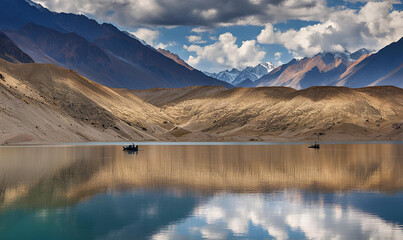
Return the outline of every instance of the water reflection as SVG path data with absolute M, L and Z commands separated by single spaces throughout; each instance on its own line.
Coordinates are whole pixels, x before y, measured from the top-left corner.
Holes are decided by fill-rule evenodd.
M 179 195 L 174 192 L 168 191 L 137 190 L 125 192 L 109 192 L 96 195 L 86 200 L 73 205 L 68 205 L 61 207 L 13 208 L 6 211 L 0 212 L 0 237 L 2 240 L 15 239 L 91 239 L 145 239 L 151 236 L 166 226 L 173 224 L 177 221 L 188 216 L 197 205 L 199 199 L 192 195 L 188 194 L 183 194 Z
M 299 191 L 286 191 L 281 193 L 269 194 L 252 194 L 246 195 L 218 194 L 196 208 L 190 217 L 173 225 L 168 226 L 153 236 L 153 239 L 184 239 L 188 238 L 219 239 L 233 239 L 239 237 L 250 239 L 254 238 L 261 239 L 266 238 L 287 239 L 291 238 L 324 239 L 403 239 L 403 230 L 398 224 L 388 222 L 375 215 L 364 212 L 351 205 L 333 204 L 328 204 L 322 199 L 316 202 L 307 201 Z
M 402 238 L 402 222 L 403 210 L 401 206 L 403 183 L 402 166 L 403 146 L 396 144 L 341 144 L 337 145 L 323 145 L 319 151 L 313 151 L 302 145 L 258 146 L 144 146 L 138 154 L 123 152 L 120 146 L 87 146 L 0 148 L 0 239 L 15 236 L 22 239 L 31 237 L 26 234 L 42 239 L 81 239 L 98 238 L 103 239 L 160 238 L 176 239 L 201 238 L 221 239 L 226 238 L 309 238 L 318 239 L 338 237 L 342 239 L 371 238 Z

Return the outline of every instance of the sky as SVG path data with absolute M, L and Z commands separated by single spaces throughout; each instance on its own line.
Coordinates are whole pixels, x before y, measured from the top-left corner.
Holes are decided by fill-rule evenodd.
M 241 69 L 269 61 L 277 65 L 289 62 L 293 58 L 310 57 L 321 52 L 335 52 L 346 51 L 353 52 L 362 48 L 377 50 L 403 37 L 403 3 L 399 0 L 275 0 L 71 0 L 67 1 L 53 0 L 34 0 L 53 11 L 83 14 L 100 22 L 107 22 L 133 34 L 155 48 L 163 48 L 177 54 L 192 66 L 203 71 L 216 72 L 233 68 Z

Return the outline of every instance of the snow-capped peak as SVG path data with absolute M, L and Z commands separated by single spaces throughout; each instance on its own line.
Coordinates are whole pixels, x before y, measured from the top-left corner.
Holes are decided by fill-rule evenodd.
M 241 71 L 235 68 L 217 73 L 206 73 L 206 74 L 219 80 L 225 81 L 230 83 L 234 85 L 236 85 L 247 79 L 251 81 L 255 81 L 262 77 L 262 76 L 267 74 L 277 67 L 274 64 L 270 62 L 265 62 L 267 63 L 261 63 L 255 66 L 251 66 L 247 67 Z
M 314 56 L 318 56 L 318 55 L 322 57 L 322 59 L 332 62 L 334 58 L 342 59 L 349 62 L 355 61 L 361 57 L 363 55 L 368 54 L 374 52 L 363 48 L 359 50 L 352 53 L 348 52 L 350 51 L 338 52 L 323 52 L 316 55 Z
M 258 64 L 266 68 L 269 72 L 275 69 L 277 66 L 270 62 L 265 62 L 267 63 L 262 63 Z
M 248 67 L 243 70 L 231 83 L 234 85 L 238 85 L 239 84 L 245 80 L 248 79 L 253 82 L 272 71 L 272 70 L 276 68 L 274 64 L 270 62 L 265 62 L 267 63 L 261 63 L 253 67 Z
M 350 58 L 353 60 L 357 60 L 358 59 L 363 55 L 369 54 L 373 52 L 373 51 L 363 48 L 361 49 L 360 49 L 356 51 L 355 52 L 350 54 Z
M 225 70 L 218 73 L 214 73 L 204 72 L 205 74 L 209 76 L 217 79 L 223 81 L 230 83 L 238 76 L 240 72 L 238 69 L 234 68 L 230 69 L 232 70 Z

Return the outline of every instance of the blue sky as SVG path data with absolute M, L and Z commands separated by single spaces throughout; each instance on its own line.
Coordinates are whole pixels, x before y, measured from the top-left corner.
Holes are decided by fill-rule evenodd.
M 220 27 L 216 29 L 212 29 L 211 31 L 197 34 L 191 31 L 194 27 L 185 27 L 181 26 L 173 29 L 157 28 L 160 33 L 158 41 L 165 43 L 174 43 L 173 45 L 165 47 L 166 49 L 179 55 L 183 59 L 187 60 L 190 55 L 194 55 L 194 53 L 190 52 L 183 48 L 183 45 L 189 45 L 191 44 L 186 37 L 192 35 L 201 36 L 203 41 L 207 42 L 198 45 L 204 46 L 212 44 L 217 41 L 210 38 L 217 39 L 222 34 L 228 32 L 237 37 L 236 44 L 240 46 L 244 40 L 245 41 L 255 38 L 265 28 L 261 26 L 242 26 Z M 258 47 L 266 53 L 261 62 L 271 62 L 277 65 L 288 62 L 293 58 L 293 54 L 288 52 L 288 51 L 282 44 L 263 44 Z M 206 71 L 216 72 L 236 66 L 225 67 L 219 66 L 213 62 L 207 61 L 202 61 L 200 65 L 195 66 L 199 69 Z M 309 23 L 302 21 L 289 21 L 293 24 L 278 24 L 285 28 L 284 29 L 302 26 L 305 26 Z M 279 52 L 281 53 L 281 57 L 277 59 L 274 55 Z
M 157 41 L 168 44 L 167 45 L 166 49 L 179 55 L 182 59 L 187 60 L 189 56 L 195 54 L 186 50 L 183 46 L 192 44 L 187 37 L 191 35 L 200 36 L 205 43 L 197 44 L 201 46 L 206 46 L 214 43 L 218 40 L 211 40 L 216 39 L 222 34 L 228 32 L 235 36 L 237 45 L 241 45 L 243 41 L 246 41 L 257 37 L 264 27 L 258 26 L 242 26 L 220 27 L 207 32 L 197 33 L 192 32 L 193 27 L 181 26 L 173 29 L 157 28 L 160 34 Z M 280 44 L 265 44 L 258 47 L 266 53 L 261 62 L 272 62 L 278 66 L 279 61 L 284 63 L 292 59 L 293 55 L 284 47 Z M 206 71 L 216 72 L 236 66 L 230 66 L 226 67 L 218 66 L 214 62 L 206 61 L 202 61 L 200 64 L 196 65 L 197 68 Z M 274 54 L 278 52 L 281 52 L 281 58 L 276 58 Z
M 132 33 L 156 48 L 161 47 L 177 54 L 191 65 L 203 71 L 215 72 L 234 67 L 241 69 L 247 66 L 269 61 L 277 65 L 288 62 L 293 58 L 310 57 L 320 52 L 355 51 L 361 48 L 378 50 L 388 44 L 403 37 L 403 7 L 401 1 L 391 0 L 378 1 L 364 0 L 222 0 L 90 0 L 83 1 L 79 0 L 64 1 L 52 0 L 35 0 L 52 10 L 85 14 L 101 22 L 110 22 L 122 29 Z

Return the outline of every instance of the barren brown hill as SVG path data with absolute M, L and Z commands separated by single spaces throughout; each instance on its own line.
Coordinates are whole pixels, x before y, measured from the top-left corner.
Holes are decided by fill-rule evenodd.
M 316 133 L 326 133 L 321 139 L 338 140 L 388 139 L 403 140 L 403 90 L 399 88 L 386 86 L 357 89 L 352 89 L 344 87 L 314 87 L 298 91 L 291 88 L 282 87 L 238 88 L 229 90 L 218 87 L 192 87 L 180 89 L 154 89 L 132 92 L 146 101 L 161 108 L 171 117 L 176 120 L 176 126 L 191 132 L 180 138 L 184 140 L 197 140 L 210 139 L 226 141 L 237 141 L 260 140 L 264 141 L 283 140 L 290 140 L 295 141 L 313 139 Z
M 0 72 L 4 78 L 0 83 L 0 144 L 29 143 L 77 142 L 86 141 L 303 141 L 315 139 L 315 133 L 325 133 L 320 139 L 327 140 L 403 140 L 403 90 L 396 87 L 373 87 L 357 89 L 342 87 L 314 87 L 299 91 L 291 88 L 283 87 L 239 88 L 229 90 L 220 86 L 192 87 L 173 89 L 127 90 L 108 88 L 84 78 L 73 71 L 47 64 L 13 64 L 0 59 Z
M 123 96 L 111 89 L 91 81 L 72 71 L 48 64 L 13 64 L 0 59 L 0 73 L 4 76 L 4 80 L 0 80 L 0 143 L 39 142 L 45 143 L 81 141 L 118 141 L 134 139 L 145 140 L 155 140 L 154 135 L 167 131 L 160 127 L 158 123 L 162 125 L 162 121 L 168 119 L 159 109 L 150 104 L 145 103 L 134 95 L 129 98 Z

